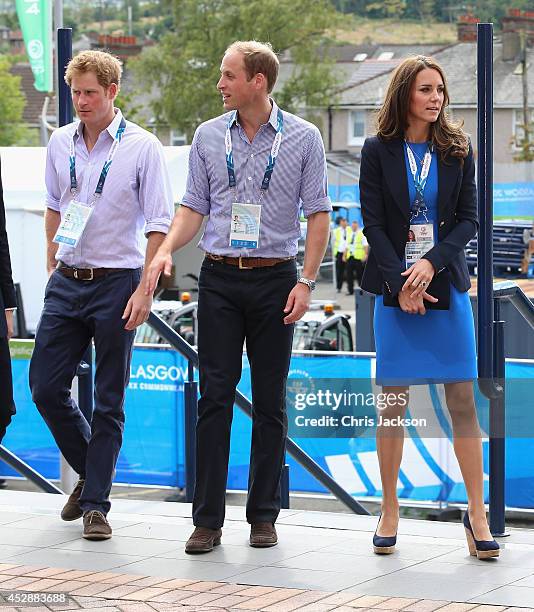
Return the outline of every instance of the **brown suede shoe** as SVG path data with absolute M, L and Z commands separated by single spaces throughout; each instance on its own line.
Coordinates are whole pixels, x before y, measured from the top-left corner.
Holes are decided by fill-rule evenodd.
M 221 543 L 222 530 L 220 529 L 215 530 L 203 527 L 196 527 L 194 531 L 188 540 L 185 547 L 185 552 L 189 554 L 195 554 L 211 552 L 214 546 L 220 545 Z
M 255 547 L 270 547 L 275 546 L 278 542 L 276 530 L 274 524 L 269 522 L 262 522 L 258 523 L 251 524 L 250 541 L 250 546 Z
M 105 516 L 102 512 L 95 510 L 88 510 L 83 515 L 83 538 L 90 540 L 99 540 L 110 539 L 112 536 L 112 530 Z
M 74 488 L 61 512 L 61 518 L 65 521 L 73 521 L 83 516 L 83 512 L 79 504 L 79 500 L 85 481 L 85 480 L 80 478 Z

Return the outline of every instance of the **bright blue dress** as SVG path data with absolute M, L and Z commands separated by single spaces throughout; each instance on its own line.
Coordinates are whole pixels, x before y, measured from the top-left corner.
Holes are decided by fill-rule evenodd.
M 376 353 L 376 378 L 378 384 L 393 386 L 449 382 L 470 381 L 477 377 L 476 347 L 473 315 L 468 292 L 461 293 L 451 284 L 450 306 L 449 310 L 427 310 L 424 316 L 404 313 L 400 308 L 384 306 L 382 296 L 375 296 L 374 326 Z M 433 222 L 435 240 L 438 235 L 438 159 L 434 151 L 424 197 L 428 209 L 427 218 Z M 415 200 L 415 188 L 404 144 L 410 203 Z M 428 145 L 409 143 L 413 150 L 422 160 Z

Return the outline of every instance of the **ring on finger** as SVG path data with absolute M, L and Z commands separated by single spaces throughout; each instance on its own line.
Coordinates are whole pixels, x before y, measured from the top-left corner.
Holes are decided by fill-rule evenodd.
M 420 283 L 423 288 L 425 288 L 427 285 L 426 281 L 423 281 Z

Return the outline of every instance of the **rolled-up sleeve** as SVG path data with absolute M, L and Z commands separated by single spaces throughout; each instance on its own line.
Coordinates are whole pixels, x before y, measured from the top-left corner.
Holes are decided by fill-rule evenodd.
M 328 188 L 327 167 L 324 147 L 321 135 L 317 128 L 312 128 L 309 132 L 307 145 L 304 152 L 303 157 L 302 178 L 301 183 L 300 194 L 302 209 L 305 217 L 307 218 L 311 215 L 318 212 L 330 212 L 332 208 L 330 200 L 328 196 Z
M 47 147 L 45 171 L 46 201 L 45 199 L 46 207 L 58 212 L 60 211 L 60 200 L 61 196 L 59 182 L 59 178 L 55 167 L 53 151 L 55 140 L 54 134 L 53 133 Z
M 174 205 L 171 186 L 163 151 L 161 143 L 154 138 L 150 140 L 143 157 L 140 161 L 139 178 L 139 201 L 146 221 L 145 236 L 152 232 L 168 233 L 174 213 Z
M 209 214 L 210 210 L 210 188 L 202 142 L 201 130 L 197 129 L 192 142 L 189 154 L 189 168 L 186 188 L 186 192 L 182 200 L 182 204 L 205 216 Z

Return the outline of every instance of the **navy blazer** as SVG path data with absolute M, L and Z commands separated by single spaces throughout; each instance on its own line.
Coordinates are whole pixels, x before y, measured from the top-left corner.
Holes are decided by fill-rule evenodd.
M 15 290 L 13 283 L 8 242 L 6 230 L 5 211 L 3 197 L 3 191 L 0 172 L 0 338 L 7 337 L 7 324 L 4 309 L 17 306 Z
M 404 270 L 404 253 L 408 236 L 410 209 L 409 191 L 402 138 L 384 141 L 375 136 L 366 139 L 361 154 L 360 183 L 360 199 L 364 226 L 363 230 L 370 247 L 362 282 L 362 289 L 375 294 L 389 293 L 394 296 L 399 293 L 406 278 L 400 275 Z M 466 245 L 477 233 L 478 223 L 474 160 L 472 148 L 470 144 L 466 159 L 449 156 L 443 162 L 438 154 L 438 242 L 424 257 L 432 263 L 436 273 L 448 270 L 453 285 L 461 292 L 467 291 L 471 285 L 464 249 Z

